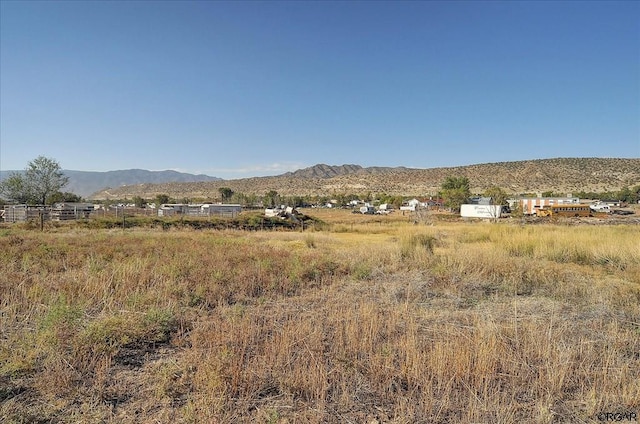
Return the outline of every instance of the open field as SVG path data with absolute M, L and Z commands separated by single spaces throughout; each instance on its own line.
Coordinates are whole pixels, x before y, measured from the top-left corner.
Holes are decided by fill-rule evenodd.
M 87 229 L 73 224 L 47 227 L 43 232 L 12 226 L 0 227 L 0 422 L 7 423 L 325 423 L 473 423 L 575 423 L 602 422 L 606 412 L 640 416 L 640 225 L 566 225 L 562 222 L 526 226 L 516 220 L 487 223 L 431 219 L 417 223 L 405 215 L 365 216 L 325 210 L 315 212 L 327 225 L 300 231 L 260 231 L 171 229 Z

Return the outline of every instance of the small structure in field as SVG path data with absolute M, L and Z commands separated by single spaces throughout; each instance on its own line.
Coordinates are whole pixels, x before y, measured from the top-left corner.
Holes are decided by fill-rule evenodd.
M 48 220 L 49 218 L 49 209 L 43 205 L 33 205 L 20 204 L 16 205 L 6 205 L 4 208 L 4 221 L 9 223 L 22 222 L 33 220 L 41 220 L 39 219 Z
M 65 202 L 60 202 L 51 206 L 39 205 L 28 205 L 24 204 L 14 205 L 6 205 L 3 212 L 4 222 L 22 222 L 31 220 L 54 221 L 61 221 L 88 218 L 95 209 L 95 205 L 91 203 Z
M 237 216 L 242 210 L 241 204 L 214 204 L 206 203 L 204 204 L 162 204 L 158 209 L 158 216 L 174 216 L 178 215 L 196 217 L 209 217 L 213 216 L 233 218 Z

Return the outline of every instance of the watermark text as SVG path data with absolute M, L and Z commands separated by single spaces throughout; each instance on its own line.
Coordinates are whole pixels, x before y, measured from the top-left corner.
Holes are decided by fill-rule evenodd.
M 630 412 L 600 412 L 596 414 L 596 418 L 600 421 L 605 422 L 610 422 L 633 421 L 638 421 L 638 413 L 628 411 Z

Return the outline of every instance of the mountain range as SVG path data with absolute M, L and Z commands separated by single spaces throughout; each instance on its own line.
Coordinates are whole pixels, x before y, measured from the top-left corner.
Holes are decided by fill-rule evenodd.
M 98 172 L 63 170 L 69 178 L 69 184 L 62 189 L 92 200 L 129 199 L 138 196 L 149 199 L 161 194 L 176 198 L 204 199 L 211 200 L 220 199 L 220 187 L 228 187 L 235 192 L 259 196 L 273 190 L 284 196 L 383 193 L 392 195 L 417 196 L 434 195 L 448 176 L 463 176 L 470 180 L 472 193 L 481 193 L 490 186 L 498 186 L 513 194 L 532 193 L 551 191 L 557 193 L 618 191 L 623 188 L 640 185 L 640 158 L 557 158 L 507 162 L 488 163 L 464 166 L 421 169 L 401 167 L 364 167 L 354 164 L 334 165 L 320 164 L 275 176 L 226 180 L 206 175 L 197 175 L 172 171 L 151 171 L 138 169 Z M 1 171 L 0 179 L 4 178 L 14 171 Z
M 498 186 L 512 194 L 551 192 L 567 194 L 580 191 L 591 192 L 617 191 L 623 188 L 640 185 L 640 158 L 557 158 L 521 161 L 490 163 L 464 166 L 421 169 L 398 167 L 363 167 L 355 164 L 335 165 L 321 164 L 276 176 L 191 182 L 141 183 L 116 187 L 94 193 L 91 198 L 97 200 L 131 198 L 135 196 L 152 199 L 159 194 L 165 194 L 173 198 L 215 200 L 220 198 L 219 188 L 226 187 L 238 193 L 261 196 L 272 190 L 286 196 L 295 196 L 345 194 L 385 193 L 392 195 L 419 196 L 435 195 L 447 176 L 461 176 L 470 179 L 472 193 L 481 193 L 491 186 Z
M 94 193 L 111 188 L 115 188 L 135 184 L 146 183 L 157 184 L 173 182 L 219 181 L 219 178 L 201 174 L 197 175 L 170 170 L 158 171 L 152 171 L 140 169 L 131 169 L 127 170 L 119 170 L 103 172 L 68 170 L 63 170 L 64 174 L 69 177 L 69 182 L 63 189 L 63 191 L 73 193 L 83 197 L 89 197 Z M 0 171 L 0 180 L 4 179 L 13 172 L 22 172 L 20 171 Z

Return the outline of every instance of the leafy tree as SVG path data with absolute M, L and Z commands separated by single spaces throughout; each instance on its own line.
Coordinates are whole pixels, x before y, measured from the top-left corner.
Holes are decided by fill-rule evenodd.
M 164 194 L 158 194 L 155 199 L 156 203 L 157 203 L 158 207 L 163 204 L 166 204 L 170 202 L 170 199 L 168 195 Z
M 496 186 L 490 186 L 484 193 L 485 197 L 491 198 L 491 205 L 506 205 L 508 197 L 508 193 L 500 187 Z
M 381 193 L 377 195 L 377 200 L 380 204 L 391 203 L 392 201 L 392 196 L 385 193 Z
M 256 194 L 245 194 L 241 192 L 234 192 L 232 196 L 232 201 L 245 207 L 252 207 L 258 202 Z
M 62 192 L 58 191 L 58 192 L 52 194 L 47 200 L 49 204 L 65 202 L 81 202 L 83 201 L 82 197 L 70 192 Z
M 390 203 L 397 209 L 399 209 L 402 205 L 404 201 L 404 200 L 403 196 L 393 196 L 391 199 Z
M 640 185 L 639 185 L 632 187 L 632 190 L 635 201 L 636 202 L 640 201 Z
M 53 159 L 40 156 L 29 162 L 23 173 L 13 173 L 5 180 L 0 185 L 0 191 L 4 194 L 8 196 L 10 200 L 20 203 L 28 203 L 45 204 L 50 196 L 57 192 L 68 183 L 69 178 L 64 175 L 58 162 Z
M 9 201 L 22 204 L 23 203 L 32 203 L 33 196 L 30 192 L 24 175 L 20 173 L 13 173 L 7 178 L 0 182 L 0 191 Z
M 265 194 L 263 202 L 265 207 L 273 208 L 280 204 L 280 197 L 276 190 L 271 190 Z
M 305 206 L 308 202 L 306 201 L 305 197 L 301 196 L 293 196 L 288 199 L 287 203 L 293 207 L 301 207 Z
M 143 208 L 145 205 L 145 199 L 139 196 L 134 196 L 132 199 L 133 203 L 134 203 L 136 208 Z
M 315 196 L 314 201 L 315 204 L 318 205 L 322 206 L 326 205 L 329 201 L 329 198 L 326 196 Z
M 555 193 L 552 191 L 546 191 L 541 193 L 542 197 L 562 197 L 560 196 L 559 196 Z
M 636 203 L 640 197 L 640 185 L 632 188 L 626 187 L 623 188 L 618 192 L 616 198 L 624 202 L 631 203 Z
M 221 187 L 217 190 L 219 191 L 221 195 L 222 203 L 231 199 L 232 195 L 234 194 L 233 190 L 227 187 Z
M 348 199 L 346 195 L 346 194 L 343 193 L 333 194 L 333 199 L 335 199 L 337 203 L 337 206 L 341 207 L 347 205 L 348 203 Z
M 459 211 L 461 205 L 467 202 L 470 196 L 470 184 L 467 177 L 455 177 L 451 176 L 446 178 L 445 182 L 441 186 L 441 196 L 444 200 L 445 206 L 455 211 Z
M 31 191 L 35 199 L 42 204 L 46 204 L 47 197 L 52 194 L 58 191 L 68 183 L 69 179 L 62 171 L 58 162 L 53 159 L 40 156 L 28 164 L 25 173 L 27 184 L 31 186 Z

